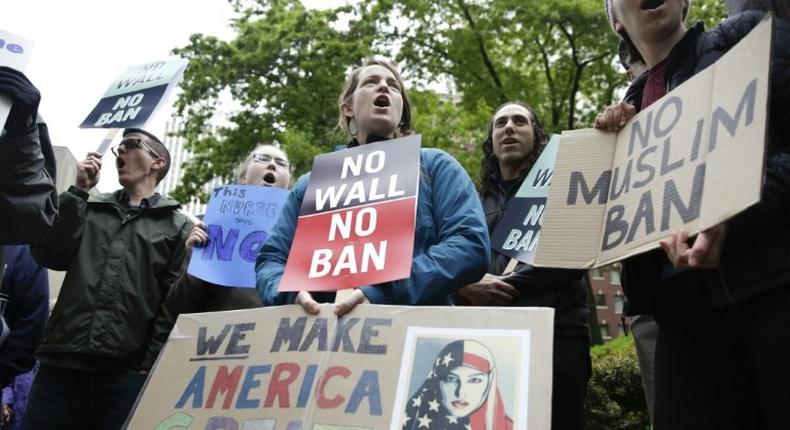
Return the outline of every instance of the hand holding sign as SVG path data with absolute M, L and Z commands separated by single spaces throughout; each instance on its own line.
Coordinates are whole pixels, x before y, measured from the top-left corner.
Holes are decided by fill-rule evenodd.
M 85 192 L 89 192 L 98 182 L 100 177 L 101 161 L 101 156 L 95 152 L 89 152 L 86 159 L 79 162 L 77 166 L 77 175 L 75 183 L 75 187 Z
M 621 101 L 614 105 L 607 107 L 603 113 L 599 114 L 596 118 L 594 126 L 597 129 L 605 131 L 618 131 L 624 127 L 629 120 L 635 116 L 637 112 L 636 107 L 624 101 Z
M 469 301 L 472 306 L 501 306 L 510 304 L 513 300 L 519 296 L 518 290 L 506 282 L 502 280 L 502 277 L 497 276 L 487 273 L 479 282 L 462 287 L 459 291 L 459 295 Z
M 193 246 L 201 247 L 205 246 L 208 241 L 208 234 L 206 233 L 207 225 L 201 221 L 196 221 L 195 225 L 189 235 L 185 244 L 186 249 L 188 254 L 191 255 L 192 250 Z
M 335 303 L 334 310 L 335 315 L 341 316 L 351 311 L 356 305 L 363 304 L 369 304 L 370 302 L 361 290 L 355 289 L 343 300 L 339 302 Z
M 660 244 L 666 253 L 671 262 L 679 269 L 688 269 L 705 268 L 709 269 L 718 267 L 720 259 L 722 246 L 726 235 L 726 224 L 720 224 L 716 226 L 704 231 L 699 234 L 691 247 L 689 247 L 688 242 L 689 236 L 687 232 L 683 230 L 674 233 L 668 238 L 661 241 Z

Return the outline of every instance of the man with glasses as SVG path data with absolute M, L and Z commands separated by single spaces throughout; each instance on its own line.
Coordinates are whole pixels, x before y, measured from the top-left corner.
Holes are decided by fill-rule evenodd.
M 41 365 L 33 386 L 23 426 L 30 429 L 81 428 L 117 429 L 122 426 L 161 347 L 161 342 L 152 342 L 153 329 L 158 321 L 166 319 L 163 303 L 169 289 L 179 274 L 185 251 L 184 244 L 193 224 L 180 212 L 178 203 L 154 192 L 156 186 L 167 174 L 171 162 L 169 153 L 158 138 L 142 129 L 126 129 L 119 145 L 112 150 L 121 190 L 89 197 L 88 192 L 98 183 L 102 164 L 101 155 L 93 152 L 78 164 L 77 183 L 60 196 L 60 218 L 44 238 L 33 246 L 34 257 L 47 268 L 68 271 L 38 352 Z

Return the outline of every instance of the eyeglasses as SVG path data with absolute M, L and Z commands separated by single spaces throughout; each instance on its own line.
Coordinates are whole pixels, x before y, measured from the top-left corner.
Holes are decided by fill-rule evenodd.
M 282 158 L 277 157 L 273 157 L 268 154 L 257 153 L 251 155 L 250 159 L 255 162 L 273 162 L 278 165 L 286 169 L 290 168 L 290 163 L 286 160 Z
M 126 151 L 134 149 L 145 149 L 152 155 L 156 158 L 162 158 L 149 146 L 145 143 L 139 138 L 124 138 L 118 145 L 111 148 L 112 153 L 117 157 L 119 148 L 123 147 Z

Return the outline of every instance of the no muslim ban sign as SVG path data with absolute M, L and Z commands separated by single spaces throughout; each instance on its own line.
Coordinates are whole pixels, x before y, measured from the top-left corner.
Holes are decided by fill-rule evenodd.
M 133 66 L 129 68 L 111 84 L 96 106 L 82 123 L 80 128 L 136 128 L 143 127 L 179 80 L 187 65 L 187 60 L 179 59 L 168 61 L 159 61 Z
M 498 223 L 491 236 L 492 245 L 493 249 L 505 255 L 528 264 L 532 264 L 540 235 L 540 231 L 544 218 L 545 209 L 552 178 L 559 140 L 559 135 L 554 135 L 533 166 L 519 189 L 509 203 L 502 216 L 502 220 Z
M 284 291 L 327 291 L 351 288 L 405 278 L 410 274 L 413 250 L 417 195 L 419 180 L 420 136 L 407 137 L 369 144 L 316 157 L 302 204 L 295 235 L 279 290 Z
M 660 240 L 681 229 L 693 234 L 716 225 L 759 202 L 763 175 L 771 44 L 772 20 L 766 19 L 721 59 L 638 114 L 618 133 L 606 133 L 588 129 L 562 133 L 553 181 L 534 265 L 567 268 L 588 268 L 602 266 L 658 247 Z

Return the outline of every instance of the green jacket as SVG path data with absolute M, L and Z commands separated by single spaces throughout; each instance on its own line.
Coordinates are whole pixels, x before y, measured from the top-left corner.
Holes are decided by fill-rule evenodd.
M 60 218 L 44 238 L 32 247 L 33 255 L 40 264 L 51 269 L 68 271 L 38 352 L 47 355 L 66 353 L 105 357 L 127 364 L 133 369 L 150 369 L 167 335 L 155 334 L 154 327 L 162 325 L 166 318 L 163 303 L 172 284 L 178 276 L 185 253 L 184 245 L 193 224 L 180 211 L 178 202 L 162 197 L 153 207 L 128 212 L 120 202 L 122 190 L 86 199 L 73 189 L 60 194 Z

